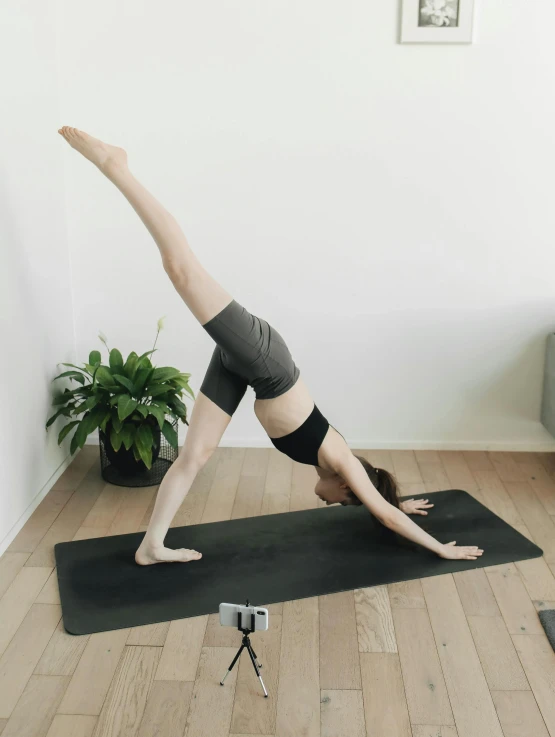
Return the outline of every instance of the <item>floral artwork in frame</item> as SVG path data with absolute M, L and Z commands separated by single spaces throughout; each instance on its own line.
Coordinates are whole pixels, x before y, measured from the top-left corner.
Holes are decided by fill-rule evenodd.
M 402 5 L 401 34 L 401 43 L 472 43 L 474 6 L 474 0 L 403 0 Z

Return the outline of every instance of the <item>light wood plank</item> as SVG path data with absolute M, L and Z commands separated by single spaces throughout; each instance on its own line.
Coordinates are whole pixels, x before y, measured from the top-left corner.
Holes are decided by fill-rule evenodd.
M 487 505 L 489 509 L 500 517 L 510 525 L 515 526 L 522 524 L 523 520 L 520 515 L 513 501 L 507 491 L 503 483 L 495 471 L 474 471 L 474 475 Z
M 0 656 L 4 651 L 30 609 L 34 601 L 52 572 L 52 568 L 27 568 L 23 567 L 18 573 L 0 601 L 0 621 L 2 625 L 0 629 Z
M 523 468 L 527 473 L 527 477 L 528 483 L 545 509 L 548 514 L 555 514 L 555 480 L 541 465 L 535 464 L 524 464 Z
M 421 580 L 429 614 L 457 728 L 460 737 L 503 737 L 500 725 L 457 591 L 452 575 L 440 575 Z
M 393 613 L 404 685 L 411 724 L 453 725 L 454 721 L 430 623 L 428 612 L 422 609 L 396 609 Z
M 282 616 L 275 616 L 269 621 L 269 630 L 257 632 L 250 639 L 259 661 L 263 666 L 261 674 L 267 690 L 269 694 L 269 698 L 264 698 L 261 685 L 256 675 L 249 656 L 246 652 L 242 654 L 237 675 L 234 704 L 230 731 L 238 733 L 257 732 L 274 735 L 276 727 L 276 710 L 281 641 Z
M 130 489 L 124 498 L 116 513 L 112 522 L 108 528 L 107 536 L 126 534 L 138 531 L 145 513 L 156 494 L 158 486 L 150 486 L 148 487 L 136 488 Z
M 399 656 L 394 653 L 360 653 L 365 717 L 368 737 L 408 737 L 412 735 L 402 678 Z
M 263 515 L 288 512 L 290 503 L 291 486 L 293 467 L 293 461 L 289 458 L 275 449 L 271 449 L 267 474 L 266 478 L 262 503 L 261 514 Z
M 258 516 L 261 510 L 265 483 L 270 457 L 270 449 L 264 448 L 248 448 L 246 452 L 231 517 L 234 519 Z
M 194 681 L 195 679 L 208 619 L 207 615 L 171 621 L 170 625 L 155 678 L 157 680 L 173 680 Z
M 445 726 L 423 725 L 412 725 L 413 733 L 413 737 L 457 737 L 457 729 L 453 726 Z
M 392 610 L 396 608 L 419 609 L 427 608 L 425 602 L 420 581 L 419 579 L 405 581 L 387 585 L 387 587 Z
M 551 601 L 537 600 L 533 602 L 536 611 L 540 611 L 551 610 L 555 609 L 555 600 Z
M 550 737 L 534 696 L 531 691 L 516 692 L 512 691 L 492 691 L 492 697 L 495 704 L 505 737 Z
M 293 468 L 291 484 L 290 511 L 298 511 L 318 508 L 319 499 L 314 492 L 314 488 L 318 478 L 315 467 L 295 462 Z
M 352 591 L 338 593 L 319 597 L 320 645 L 320 688 L 327 690 L 361 689 L 360 667 L 354 595 Z
M 505 483 L 506 489 L 514 501 L 525 524 L 532 534 L 537 545 L 543 549 L 546 560 L 551 563 L 555 563 L 555 525 L 528 484 L 522 483 Z
M 126 646 L 109 690 L 94 732 L 94 737 L 117 737 L 136 734 L 144 714 L 148 693 L 160 656 L 160 649 L 152 647 Z
M 391 452 L 391 456 L 393 463 L 394 471 L 397 481 L 403 486 L 406 484 L 424 483 L 422 476 L 413 451 L 405 450 L 396 450 Z
M 285 602 L 283 612 L 278 694 L 277 700 L 276 737 L 320 737 L 319 638 L 319 620 L 318 599 L 313 597 L 300 600 Z
M 458 451 L 445 451 L 441 453 L 441 460 L 452 488 L 466 491 L 481 503 L 486 503 L 462 452 Z
M 543 631 L 535 609 L 514 564 L 513 563 L 486 568 L 486 573 L 509 632 L 513 634 L 541 634 Z
M 323 690 L 321 696 L 321 737 L 366 737 L 363 696 L 361 690 Z
M 149 625 L 138 626 L 130 628 L 129 634 L 126 645 L 147 646 L 154 646 L 163 647 L 170 627 L 170 622 L 162 622 Z
M 236 666 L 221 687 L 220 682 L 236 652 L 234 648 L 203 648 L 201 653 L 198 670 L 198 675 L 195 681 L 189 714 L 188 713 L 186 737 L 207 737 L 207 735 L 225 735 L 229 734 L 237 672 Z
M 8 720 L 6 719 L 0 719 L 0 735 L 2 735 Z
M 516 461 L 511 453 L 505 452 L 499 452 L 489 451 L 488 456 L 494 469 L 500 479 L 504 482 L 517 482 L 526 481 L 527 477 L 522 468 Z
M 48 731 L 70 678 L 59 676 L 43 676 L 35 675 L 30 677 L 20 698 L 9 720 L 3 733 L 4 737 L 44 737 Z
M 29 555 L 28 553 L 10 552 L 6 552 L 0 559 L 0 600 L 22 569 Z
M 68 676 L 73 674 L 88 642 L 89 636 L 75 636 L 67 633 L 61 619 L 57 627 L 49 641 L 35 669 L 34 673 L 38 675 L 45 675 Z
M 50 527 L 54 522 L 74 492 L 74 490 L 58 491 L 51 489 L 32 514 L 23 527 L 8 547 L 8 551 L 26 552 L 29 554 L 33 552 Z
M 453 575 L 459 596 L 466 614 L 474 616 L 500 616 L 501 614 L 494 595 L 485 572 L 483 569 L 475 569 L 466 571 L 458 572 Z
M 506 626 L 502 617 L 493 617 L 471 616 L 467 618 L 474 641 L 490 690 L 526 690 L 530 688 Z
M 193 682 L 171 681 L 154 681 L 149 692 L 145 710 L 138 735 L 138 737 L 181 737 L 184 733 L 192 694 Z
M 53 604 L 60 604 L 60 597 L 56 569 L 54 569 L 47 580 L 36 599 L 35 598 L 35 603 Z
M 58 491 L 65 490 L 74 491 L 81 483 L 92 468 L 97 467 L 100 474 L 100 465 L 99 444 L 89 444 L 84 446 L 81 450 L 77 451 L 70 464 L 53 486 L 52 491 Z
M 236 627 L 222 626 L 220 623 L 219 614 L 209 614 L 203 642 L 203 647 L 232 647 L 239 648 L 242 641 L 242 634 Z
M 355 590 L 355 611 L 360 652 L 397 652 L 397 646 L 390 603 L 386 585 Z
M 555 734 L 555 654 L 545 634 L 539 635 L 513 635 L 513 641 L 522 663 L 532 690 L 548 730 L 551 734 Z
M 81 526 L 77 531 L 71 540 L 73 541 L 98 538 L 106 536 L 108 534 L 109 528 L 94 528 Z
M 82 527 L 101 528 L 109 528 L 125 500 L 137 491 L 137 489 L 123 487 L 107 484 L 103 489 L 96 501 L 82 522 Z
M 90 636 L 82 656 L 73 675 L 58 711 L 63 714 L 78 714 L 95 716 L 99 715 L 125 646 L 126 640 L 129 634 L 129 629 L 123 629 L 112 631 L 95 633 Z
M 463 451 L 463 455 L 468 466 L 473 473 L 476 471 L 490 471 L 494 470 L 488 455 L 486 451 Z
M 30 609 L 13 638 L 0 659 L 0 718 L 9 718 L 37 664 L 61 617 L 61 612 L 58 606 L 35 604 Z
M 47 737 L 92 737 L 95 726 L 97 721 L 97 717 L 77 715 L 56 715 L 46 736 Z
M 529 560 L 516 562 L 517 568 L 530 597 L 534 600 L 555 600 L 555 577 L 551 571 L 544 558 L 537 558 Z
M 245 448 L 228 448 L 222 447 L 220 451 L 219 461 L 211 488 L 209 492 L 202 518 L 202 523 L 221 521 L 230 519 L 245 456 Z
M 426 493 L 432 493 L 436 491 L 446 490 L 450 488 L 450 483 L 449 478 L 437 454 L 423 457 L 423 452 L 416 454 L 419 470 L 425 485 Z
M 94 464 L 74 492 L 27 561 L 26 566 L 55 567 L 54 546 L 60 542 L 71 541 L 77 531 L 100 495 L 106 484 L 100 474 L 99 464 Z

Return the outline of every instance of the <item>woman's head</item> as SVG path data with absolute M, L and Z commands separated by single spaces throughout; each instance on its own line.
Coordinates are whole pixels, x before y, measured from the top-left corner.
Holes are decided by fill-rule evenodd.
M 344 480 L 338 475 L 318 480 L 315 489 L 315 493 L 328 504 L 339 503 L 343 505 L 361 505 L 362 503 Z M 364 458 L 360 456 L 354 456 L 360 461 L 372 483 L 384 498 L 395 507 L 399 507 L 397 492 L 397 484 L 394 477 L 384 469 L 376 468 Z

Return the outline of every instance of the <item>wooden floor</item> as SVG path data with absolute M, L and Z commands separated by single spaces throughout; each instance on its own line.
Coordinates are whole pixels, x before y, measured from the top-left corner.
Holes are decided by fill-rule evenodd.
M 270 631 L 252 636 L 271 698 L 265 700 L 246 657 L 221 688 L 219 682 L 240 643 L 237 631 L 220 627 L 214 615 L 79 637 L 66 634 L 62 626 L 53 553 L 56 542 L 145 530 L 157 488 L 125 489 L 105 484 L 99 474 L 98 448 L 86 446 L 51 490 L 0 561 L 0 733 L 5 737 L 212 737 L 274 735 L 278 737 L 550 737 L 555 737 L 555 656 L 540 626 L 536 610 L 555 607 L 555 457 L 549 454 L 462 452 L 359 451 L 375 464 L 394 471 L 407 494 L 451 488 L 463 488 L 543 548 L 546 556 L 540 559 L 272 605 Z M 294 463 L 273 449 L 219 449 L 197 480 L 175 520 L 175 526 L 310 508 L 320 504 L 313 492 L 315 468 Z

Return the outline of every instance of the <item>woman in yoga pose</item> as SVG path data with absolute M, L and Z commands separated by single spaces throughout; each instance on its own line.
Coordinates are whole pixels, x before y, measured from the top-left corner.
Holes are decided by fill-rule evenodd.
M 104 143 L 74 128 L 64 127 L 58 131 L 71 146 L 94 164 L 124 195 L 148 229 L 159 249 L 164 269 L 185 303 L 216 344 L 208 369 L 194 404 L 184 445 L 160 485 L 150 523 L 136 555 L 137 564 L 146 565 L 163 562 L 187 562 L 202 558 L 198 551 L 185 549 L 172 550 L 163 545 L 167 531 L 196 476 L 215 450 L 248 386 L 252 386 L 256 396 L 254 407 L 255 414 L 275 447 L 296 461 L 315 466 L 319 477 L 314 492 L 329 504 L 364 504 L 375 517 L 388 528 L 444 558 L 474 560 L 484 552 L 476 546 L 457 546 L 456 541 L 441 544 L 412 521 L 406 513 L 426 514 L 431 505 L 425 500 L 404 502 L 400 509 L 394 478 L 386 471 L 375 468 L 364 459 L 354 455 L 339 432 L 330 425 L 315 404 L 281 335 L 264 320 L 249 313 L 205 270 L 192 251 L 176 220 L 137 180 L 129 170 L 125 150 Z

